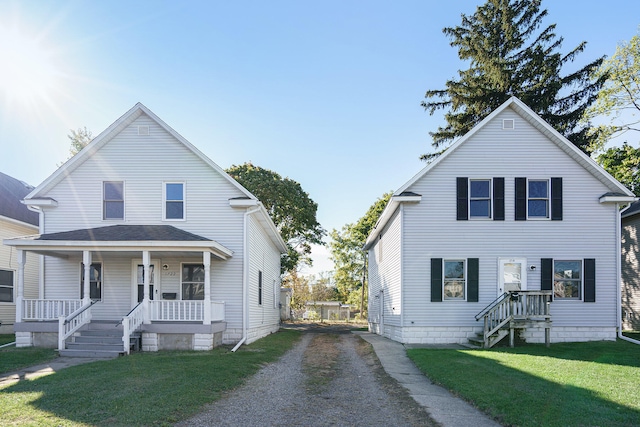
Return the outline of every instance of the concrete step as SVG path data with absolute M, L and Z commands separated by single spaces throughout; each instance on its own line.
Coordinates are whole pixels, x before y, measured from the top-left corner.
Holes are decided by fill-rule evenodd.
M 122 343 L 122 335 L 118 336 L 108 336 L 86 335 L 78 335 L 80 336 L 75 336 L 73 341 L 76 343 L 85 343 L 89 344 L 93 343 L 108 344 L 117 344 Z
M 94 358 L 116 358 L 123 354 L 122 348 L 120 351 L 106 350 L 93 350 L 71 349 L 66 349 L 64 350 L 60 350 L 59 353 L 60 356 L 71 357 Z
M 78 331 L 79 335 L 83 336 L 104 337 L 118 337 L 122 338 L 123 334 L 123 330 L 112 329 L 114 330 L 106 329 L 97 329 L 93 330 L 93 329 L 88 330 L 82 329 Z
M 86 343 L 68 342 L 66 345 L 67 349 L 84 350 L 91 350 L 104 351 L 102 350 L 111 351 L 123 351 L 123 346 L 121 341 L 120 344 L 92 343 Z

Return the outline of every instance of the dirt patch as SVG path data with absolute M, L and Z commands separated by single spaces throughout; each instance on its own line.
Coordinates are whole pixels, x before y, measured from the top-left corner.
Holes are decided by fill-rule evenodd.
M 306 391 L 312 394 L 316 394 L 322 391 L 322 388 L 333 380 L 337 373 L 336 368 L 340 351 L 337 346 L 339 340 L 339 336 L 334 334 L 320 334 L 313 337 L 304 353 L 303 360 L 303 371 L 306 376 Z

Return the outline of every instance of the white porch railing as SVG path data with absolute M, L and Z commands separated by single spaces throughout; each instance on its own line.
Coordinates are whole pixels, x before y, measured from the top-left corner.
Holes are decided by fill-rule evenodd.
M 91 302 L 82 306 L 67 317 L 61 316 L 59 318 L 58 345 L 58 350 L 64 350 L 66 347 L 66 339 L 84 325 L 90 322 L 91 318 L 91 306 L 97 301 L 91 301 Z
M 32 299 L 23 299 L 22 321 L 39 321 L 56 320 L 61 316 L 66 317 L 77 310 L 82 306 L 82 300 L 78 299 L 68 300 L 54 300 Z
M 132 311 L 122 319 L 123 331 L 123 340 L 124 350 L 126 354 L 130 354 L 130 342 L 131 334 L 137 330 L 143 324 L 144 318 L 144 313 L 143 304 L 139 303 Z
M 152 300 L 149 305 L 150 309 L 150 321 L 189 321 L 200 322 L 204 320 L 204 301 L 190 300 Z M 225 303 L 218 301 L 211 301 L 211 321 L 225 321 Z

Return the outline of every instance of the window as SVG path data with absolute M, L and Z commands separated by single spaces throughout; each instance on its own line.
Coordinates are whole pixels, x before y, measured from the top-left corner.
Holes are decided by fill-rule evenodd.
M 554 276 L 553 289 L 554 297 L 560 299 L 582 299 L 582 262 L 579 260 L 554 260 Z
M 469 212 L 471 218 L 491 218 L 491 180 L 487 179 L 480 180 L 469 180 Z
M 261 305 L 262 305 L 263 290 L 263 282 L 262 271 L 259 271 L 258 274 L 258 304 Z
M 90 269 L 90 296 L 89 294 L 91 300 L 102 300 L 102 273 L 101 275 L 102 265 L 99 263 L 92 263 Z M 80 285 L 80 298 L 83 299 L 84 297 L 84 264 L 81 264 Z
M 124 219 L 124 183 L 120 181 L 118 182 L 112 181 L 103 183 L 103 219 L 108 220 L 120 220 Z
M 205 275 L 204 270 L 204 265 L 200 264 L 182 264 L 182 275 L 181 279 L 182 297 L 183 300 L 204 300 L 204 279 Z
M 169 220 L 185 220 L 184 209 L 185 202 L 184 191 L 184 183 L 165 183 L 165 194 L 164 219 Z
M 13 302 L 14 276 L 14 272 L 7 270 L 0 270 L 0 302 Z
M 144 265 L 137 265 L 137 284 L 138 302 L 142 301 L 144 297 Z M 150 300 L 154 300 L 154 265 L 149 265 L 150 275 Z
M 528 218 L 549 218 L 549 180 L 528 180 L 528 189 L 527 208 Z
M 465 260 L 444 260 L 444 269 L 443 292 L 445 300 L 465 299 L 465 294 L 466 281 L 465 278 Z

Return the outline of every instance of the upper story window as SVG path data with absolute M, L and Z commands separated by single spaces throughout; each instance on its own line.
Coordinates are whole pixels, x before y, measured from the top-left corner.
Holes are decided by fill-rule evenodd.
M 549 180 L 528 180 L 528 185 L 527 212 L 529 218 L 549 218 L 549 203 L 550 201 Z
M 491 218 L 491 179 L 471 179 L 469 182 L 469 213 L 471 218 Z
M 164 220 L 185 220 L 185 184 L 181 182 L 164 183 Z
M 107 181 L 103 183 L 103 220 L 124 220 L 124 182 L 120 181 Z
M 13 296 L 14 282 L 14 272 L 10 270 L 0 270 L 0 302 L 13 302 L 14 300 Z
M 554 280 L 553 287 L 554 297 L 558 299 L 576 299 L 578 300 L 582 298 L 582 260 L 554 260 L 554 264 L 553 268 L 554 274 Z

